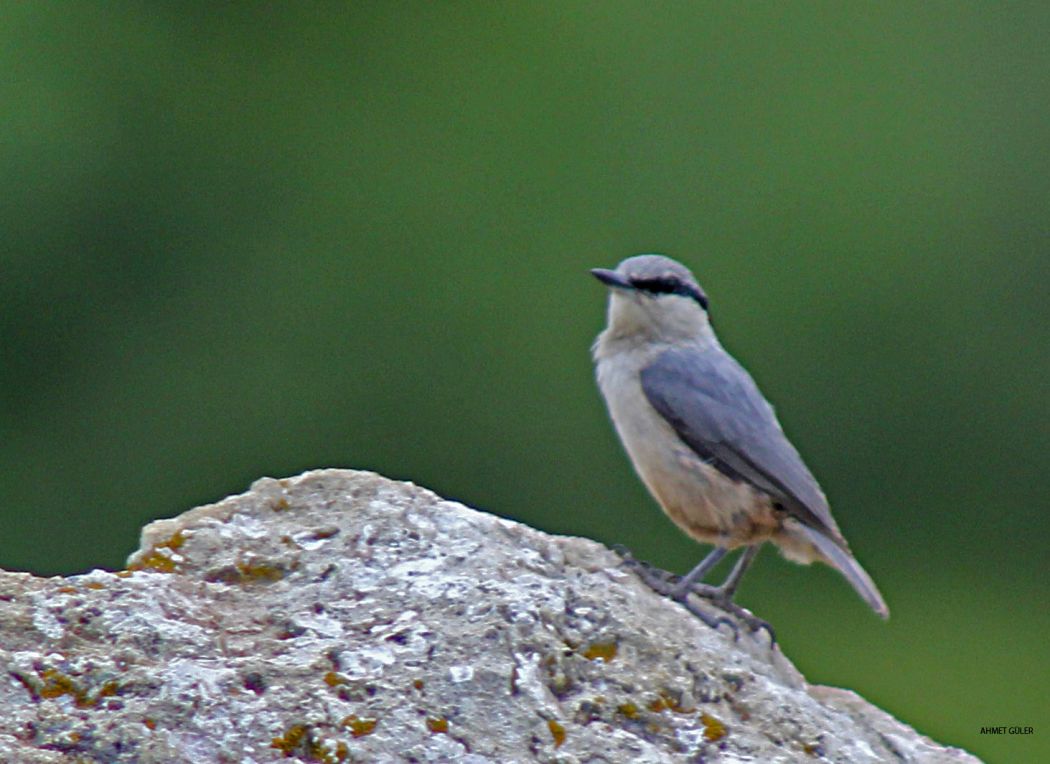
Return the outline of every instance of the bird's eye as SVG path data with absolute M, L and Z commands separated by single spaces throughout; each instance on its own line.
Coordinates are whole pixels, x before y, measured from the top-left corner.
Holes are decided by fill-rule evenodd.
M 673 277 L 665 277 L 661 278 L 637 278 L 631 280 L 631 284 L 637 289 L 654 295 L 665 294 L 675 294 L 688 297 L 697 301 L 703 309 L 707 311 L 708 303 L 706 295 L 696 286 Z

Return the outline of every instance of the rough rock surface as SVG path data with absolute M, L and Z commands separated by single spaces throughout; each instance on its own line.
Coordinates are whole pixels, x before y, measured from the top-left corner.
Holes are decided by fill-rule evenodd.
M 810 686 L 764 634 L 710 629 L 673 602 L 650 593 L 603 545 L 577 538 L 556 537 L 445 500 L 424 489 L 365 472 L 324 469 L 286 480 L 260 479 L 249 492 L 148 526 L 127 570 L 47 579 L 0 572 L 0 761 L 7 762 L 498 762 L 973 762 L 963 751 L 941 747 L 848 691 Z

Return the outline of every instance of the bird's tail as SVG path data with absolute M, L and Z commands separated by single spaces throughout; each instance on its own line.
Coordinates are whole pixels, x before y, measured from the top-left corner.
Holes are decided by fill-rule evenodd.
M 889 610 L 878 589 L 868 574 L 847 549 L 843 548 L 818 530 L 798 523 L 796 527 L 817 549 L 828 563 L 840 571 L 855 590 L 879 616 L 885 619 L 889 617 Z

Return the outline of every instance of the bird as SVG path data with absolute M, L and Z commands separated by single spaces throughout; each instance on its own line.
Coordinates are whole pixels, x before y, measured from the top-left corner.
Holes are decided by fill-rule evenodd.
M 877 615 L 888 619 L 889 610 L 875 583 L 854 556 L 831 514 L 826 496 L 783 430 L 775 414 L 749 373 L 721 346 L 711 323 L 708 297 L 688 268 L 664 255 L 646 254 L 625 258 L 614 270 L 597 268 L 590 273 L 609 288 L 607 324 L 592 346 L 597 382 L 614 427 L 640 479 L 667 516 L 690 537 L 715 548 L 673 586 L 658 586 L 651 576 L 646 583 L 684 603 L 693 592 L 739 612 L 732 600 L 742 576 L 766 541 L 775 544 L 786 559 L 804 564 L 820 561 L 839 571 Z M 742 548 L 742 553 L 722 585 L 715 587 L 700 583 L 729 552 Z

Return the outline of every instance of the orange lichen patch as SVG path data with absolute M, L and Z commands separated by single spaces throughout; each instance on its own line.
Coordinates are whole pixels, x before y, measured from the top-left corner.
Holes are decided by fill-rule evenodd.
M 128 566 L 127 571 L 151 570 L 168 573 L 176 571 L 177 562 L 167 553 L 161 550 L 167 549 L 172 552 L 176 551 L 184 545 L 186 538 L 182 530 L 178 530 L 168 540 L 156 544 L 138 561 Z
M 94 590 L 100 590 L 105 588 L 104 583 L 92 581 L 85 584 L 86 588 Z
M 118 571 L 114 574 L 118 577 L 125 578 L 132 576 L 134 571 L 130 570 L 124 570 Z
M 416 679 L 413 683 L 413 687 L 418 691 L 422 691 L 424 688 L 424 681 L 421 679 Z
M 63 586 L 55 590 L 59 593 L 66 594 L 75 594 L 79 592 L 75 587 L 69 586 Z
M 639 715 L 639 708 L 633 703 L 628 702 L 617 706 L 617 712 L 629 719 L 636 719 Z
M 720 740 L 727 734 L 727 729 L 724 723 L 709 714 L 701 713 L 700 720 L 704 727 L 704 738 L 712 743 Z
M 129 566 L 127 570 L 134 571 L 145 570 L 147 569 L 167 573 L 175 572 L 176 565 L 175 561 L 170 557 L 158 551 L 152 551 L 144 556 L 138 561 Z
M 289 728 L 283 736 L 272 738 L 271 747 L 281 751 L 284 758 L 295 758 L 301 761 L 316 762 L 323 764 L 339 764 L 349 759 L 349 749 L 346 743 L 342 741 L 335 741 L 334 745 L 329 741 L 322 740 L 310 725 L 302 724 L 296 724 Z
M 348 683 L 348 680 L 337 673 L 333 671 L 329 671 L 324 676 L 324 683 L 331 687 L 334 687 Z
M 555 748 L 560 747 L 565 741 L 567 732 L 562 724 L 552 718 L 547 723 L 550 732 L 554 741 Z
M 341 724 L 349 729 L 354 739 L 372 734 L 377 726 L 378 720 L 374 718 L 360 718 L 355 715 L 349 715 L 342 720 Z
M 115 680 L 104 683 L 93 696 L 88 691 L 69 676 L 53 668 L 49 668 L 39 672 L 41 681 L 39 685 L 24 677 L 18 677 L 24 686 L 38 699 L 48 700 L 57 698 L 67 695 L 72 698 L 76 707 L 81 708 L 96 708 L 103 698 L 116 695 L 119 690 L 119 685 Z
M 448 734 L 449 724 L 447 719 L 439 717 L 428 717 L 426 720 L 426 725 L 429 731 L 435 734 L 444 733 Z
M 286 572 L 281 568 L 269 565 L 244 562 L 238 562 L 235 567 L 244 581 L 262 581 L 273 582 L 282 579 Z
M 295 752 L 307 739 L 309 731 L 309 726 L 302 724 L 297 724 L 290 727 L 283 736 L 272 738 L 271 747 L 282 751 L 285 757 L 289 757 L 293 756 Z
M 594 660 L 601 659 L 607 663 L 612 661 L 617 655 L 618 645 L 615 640 L 600 642 L 595 642 L 588 645 L 583 652 L 583 656 L 589 660 Z
M 157 726 L 155 720 L 146 717 L 143 721 L 144 726 L 151 730 L 155 730 Z
M 282 511 L 289 509 L 290 505 L 286 497 L 282 497 L 273 503 L 273 511 L 277 512 Z
M 43 683 L 37 690 L 39 697 L 46 699 L 54 699 L 67 694 L 73 696 L 79 707 L 83 707 L 80 702 L 86 698 L 86 692 L 81 688 L 69 677 L 54 669 L 45 669 L 40 675 Z
M 695 712 L 695 708 L 684 708 L 681 704 L 681 700 L 670 693 L 665 691 L 661 691 L 658 697 L 649 703 L 647 707 L 651 711 L 658 713 L 667 710 L 677 713 L 691 713 Z

